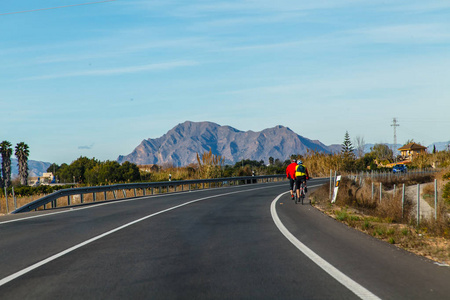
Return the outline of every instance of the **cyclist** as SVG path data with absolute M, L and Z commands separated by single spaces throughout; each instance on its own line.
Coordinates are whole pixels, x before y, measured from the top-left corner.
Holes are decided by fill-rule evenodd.
M 295 178 L 295 170 L 297 166 L 297 161 L 294 159 L 293 158 L 291 164 L 288 165 L 286 169 L 286 176 L 290 181 L 290 189 L 291 199 L 294 199 L 293 189 Z
M 297 161 L 297 166 L 295 170 L 295 181 L 296 187 L 297 197 L 300 198 L 300 186 L 301 182 L 304 182 L 304 192 L 306 193 L 307 191 L 306 180 L 309 179 L 309 174 L 307 168 L 304 166 L 302 161 L 300 160 Z

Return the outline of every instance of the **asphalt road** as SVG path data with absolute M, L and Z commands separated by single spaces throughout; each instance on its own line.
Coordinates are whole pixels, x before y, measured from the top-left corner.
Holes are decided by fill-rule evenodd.
M 176 193 L 80 207 L 69 210 L 57 210 L 0 217 L 0 299 L 360 299 L 450 299 L 450 268 L 439 266 L 424 258 L 414 255 L 347 227 L 324 215 L 309 205 L 293 204 L 286 193 L 288 184 L 284 182 Z M 310 190 L 325 180 L 315 179 L 308 182 Z

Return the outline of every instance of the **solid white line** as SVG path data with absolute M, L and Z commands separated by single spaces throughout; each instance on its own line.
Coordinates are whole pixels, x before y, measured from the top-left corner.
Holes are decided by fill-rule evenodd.
M 287 192 L 281 194 L 271 202 L 271 214 L 273 219 L 275 223 L 278 228 L 287 239 L 310 259 L 325 271 L 339 282 L 346 287 L 356 295 L 362 299 L 381 299 L 375 295 L 359 284 L 350 278 L 326 261 L 314 252 L 301 242 L 293 235 L 288 231 L 279 218 L 276 211 L 276 202 Z
M 124 199 L 114 200 L 107 200 L 107 202 L 102 201 L 90 203 L 88 205 L 80 207 L 72 207 L 68 206 L 66 210 L 59 211 L 55 212 L 51 212 L 43 214 L 26 217 L 11 220 L 0 222 L 0 225 L 10 223 L 26 220 L 54 215 L 65 213 L 73 212 L 81 210 L 94 208 L 106 205 L 110 205 L 115 204 L 132 201 L 136 201 L 143 200 L 150 198 L 159 197 L 167 197 L 186 193 L 203 192 L 210 190 L 208 189 L 199 189 L 201 190 L 182 191 L 174 193 L 160 194 L 148 195 L 135 198 Z M 240 186 L 229 187 L 225 187 L 215 188 L 216 190 L 219 189 L 232 188 L 236 188 L 249 187 L 246 185 L 238 185 Z
M 146 216 L 116 228 L 92 238 L 74 246 L 56 254 L 43 260 L 28 267 L 6 277 L 0 280 L 0 287 L 9 282 L 19 277 L 48 263 L 73 251 L 91 243 L 104 237 L 112 234 L 123 229 L 140 222 L 150 218 L 193 203 L 219 197 L 224 196 L 240 193 L 249 192 L 262 189 L 273 188 L 273 186 L 267 186 L 241 191 L 235 191 L 201 198 L 194 200 L 175 206 L 166 209 Z

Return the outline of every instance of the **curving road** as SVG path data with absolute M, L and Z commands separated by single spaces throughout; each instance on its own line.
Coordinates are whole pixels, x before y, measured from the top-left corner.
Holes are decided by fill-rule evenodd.
M 309 205 L 295 205 L 286 193 L 288 183 L 283 182 L 186 192 L 104 203 L 71 209 L 29 213 L 0 218 L 0 299 L 232 299 L 448 299 L 450 294 L 450 268 L 439 266 L 428 260 L 404 251 L 347 227 L 322 214 Z M 327 180 L 315 179 L 308 182 L 310 190 Z

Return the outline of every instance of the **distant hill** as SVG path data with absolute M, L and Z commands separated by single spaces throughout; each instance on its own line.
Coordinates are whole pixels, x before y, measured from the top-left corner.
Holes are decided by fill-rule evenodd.
M 196 163 L 197 152 L 201 154 L 211 149 L 212 153 L 224 157 L 226 164 L 233 164 L 243 159 L 247 159 L 268 162 L 270 157 L 284 161 L 294 154 L 305 154 L 308 149 L 326 153 L 330 153 L 335 150 L 316 140 L 312 140 L 301 136 L 284 126 L 278 126 L 257 132 L 251 131 L 241 131 L 229 126 L 223 126 L 210 122 L 193 122 L 187 121 L 176 126 L 161 137 L 154 139 L 143 140 L 130 154 L 118 157 L 117 161 L 121 163 L 127 161 L 141 165 L 146 164 L 172 164 L 176 166 L 185 166 L 191 163 Z
M 32 160 L 28 160 L 29 177 L 38 177 L 43 175 L 43 173 L 47 172 L 46 170 L 50 167 L 51 163 Z M 12 157 L 11 160 L 11 175 L 13 178 L 18 176 L 18 163 L 16 158 Z M 1 162 L 1 157 L 0 159 L 0 164 Z
M 437 142 L 432 144 L 427 147 L 430 154 L 431 152 L 432 154 L 433 148 L 434 145 L 436 147 L 436 151 L 439 151 L 450 150 L 450 141 L 446 141 L 448 142 Z

